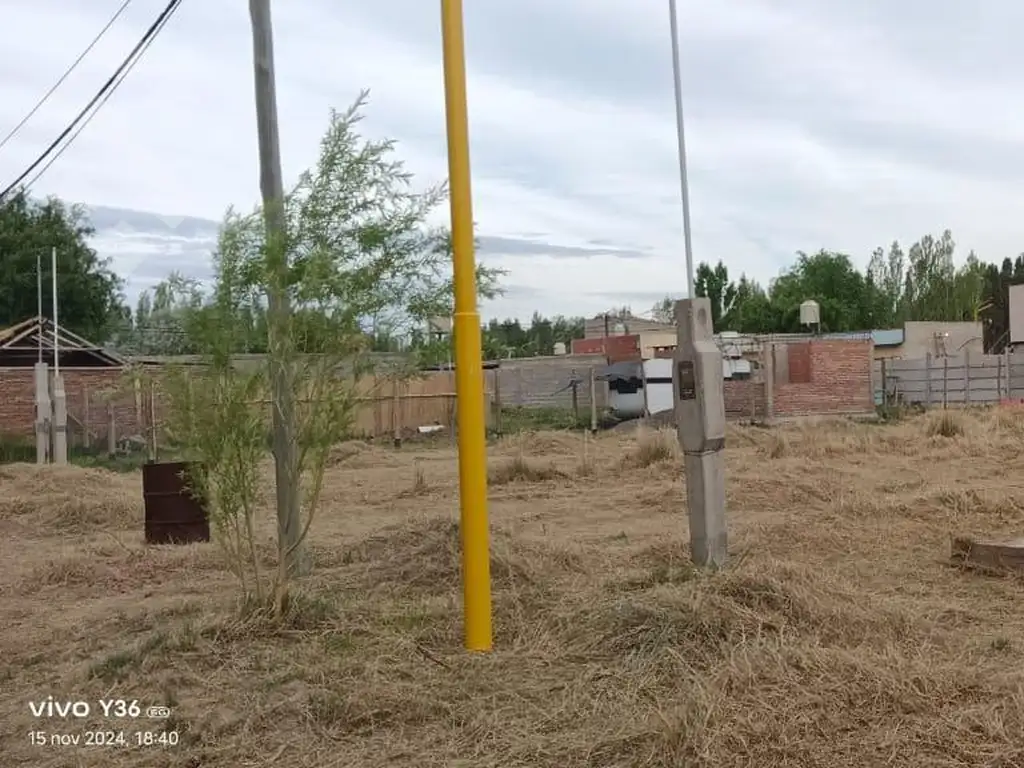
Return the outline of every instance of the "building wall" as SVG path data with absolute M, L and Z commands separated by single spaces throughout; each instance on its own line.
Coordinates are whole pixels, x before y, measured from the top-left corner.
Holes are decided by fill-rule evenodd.
M 773 415 L 781 418 L 806 415 L 864 414 L 873 412 L 875 407 L 872 381 L 873 343 L 869 340 L 834 341 L 824 340 L 812 340 L 793 344 L 772 344 L 769 350 L 774 377 L 772 404 Z
M 897 359 L 905 356 L 903 343 L 898 345 L 880 346 L 875 346 L 873 352 L 873 358 L 876 360 L 891 359 Z
M 571 343 L 571 352 L 575 355 L 598 355 L 604 357 L 611 363 L 641 360 L 639 336 L 635 334 L 584 339 L 574 339 Z
M 765 387 L 763 381 L 751 380 L 727 380 L 723 382 L 726 416 L 727 420 L 760 420 L 765 418 Z
M 965 349 L 974 354 L 984 354 L 982 323 L 978 322 L 933 322 L 915 321 L 905 323 L 904 332 L 904 341 L 901 347 L 901 358 L 922 358 L 929 354 L 937 356 L 962 354 Z M 936 334 L 948 333 L 946 338 L 936 340 Z
M 674 347 L 678 342 L 678 335 L 675 328 L 658 330 L 642 331 L 638 332 L 640 351 L 643 360 L 647 360 L 657 358 L 656 348 L 662 347 Z
M 116 431 L 119 436 L 133 436 L 141 433 L 145 420 L 138 419 L 143 405 L 140 397 L 137 404 L 134 387 L 121 369 L 101 369 L 97 368 L 75 369 L 63 368 L 61 372 L 64 381 L 69 422 L 69 432 L 73 439 L 80 438 L 86 421 L 94 438 L 104 440 L 108 430 L 108 403 L 113 407 Z M 0 434 L 7 436 L 31 437 L 35 432 L 34 369 L 0 369 Z
M 572 403 L 572 392 L 568 385 L 574 375 L 583 381 L 577 390 L 578 403 L 582 406 L 590 404 L 589 387 L 590 373 L 592 368 L 596 374 L 607 365 L 603 355 L 566 355 L 502 360 L 499 371 L 501 407 L 535 407 L 570 408 Z M 597 380 L 596 385 L 598 407 L 603 408 L 607 401 L 607 384 Z

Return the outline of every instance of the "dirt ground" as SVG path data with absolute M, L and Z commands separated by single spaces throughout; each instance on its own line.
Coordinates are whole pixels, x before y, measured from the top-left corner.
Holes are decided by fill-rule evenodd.
M 472 656 L 461 651 L 456 453 L 449 445 L 401 450 L 353 444 L 339 451 L 312 538 L 316 570 L 284 622 L 242 616 L 235 587 L 216 546 L 143 547 L 141 477 L 80 468 L 0 467 L 0 752 L 3 766 L 61 767 L 296 768 L 416 767 L 808 766 L 840 768 L 859 766 L 1024 766 L 1024 580 L 971 573 L 949 565 L 950 534 L 1020 537 L 1024 528 L 1024 413 L 993 410 L 944 418 L 934 413 L 889 426 L 841 422 L 772 428 L 730 428 L 727 451 L 731 565 L 720 573 L 697 573 L 688 566 L 685 496 L 671 434 L 611 434 L 589 441 L 585 466 L 580 435 L 542 432 L 504 440 L 491 454 L 495 652 Z M 121 699 L 172 709 L 168 721 L 34 718 L 29 706 L 50 696 L 62 701 Z M 32 730 L 67 735 L 117 727 L 132 741 L 141 729 L 175 731 L 178 745 L 83 747 L 30 744 Z

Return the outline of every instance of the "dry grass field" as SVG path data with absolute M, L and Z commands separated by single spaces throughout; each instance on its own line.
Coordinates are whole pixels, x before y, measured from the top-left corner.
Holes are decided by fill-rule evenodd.
M 895 425 L 833 424 L 730 429 L 727 452 L 732 564 L 720 573 L 695 573 L 688 565 L 685 500 L 674 442 L 657 433 L 606 435 L 590 442 L 588 466 L 581 468 L 581 439 L 568 433 L 533 433 L 495 445 L 491 454 L 495 653 L 472 656 L 461 651 L 456 467 L 452 448 L 344 446 L 330 472 L 325 508 L 312 533 L 317 570 L 285 621 L 275 623 L 239 612 L 234 585 L 215 547 L 144 548 L 140 476 L 77 468 L 0 467 L 0 751 L 3 768 L 142 767 L 211 768 L 501 767 L 808 766 L 1001 767 L 1024 766 L 1024 580 L 968 572 L 948 565 L 949 535 L 1019 536 L 1024 528 L 1024 414 L 1006 410 L 918 417 Z M 52 694 L 58 700 L 121 698 L 170 707 L 178 746 L 84 748 L 29 745 L 30 731 L 75 733 L 102 723 L 34 719 L 27 704 Z

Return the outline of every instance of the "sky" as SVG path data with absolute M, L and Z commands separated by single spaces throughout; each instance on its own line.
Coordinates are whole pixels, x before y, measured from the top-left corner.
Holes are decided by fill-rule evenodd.
M 796 251 L 840 250 L 864 267 L 874 247 L 952 229 L 962 259 L 971 248 L 990 261 L 1024 251 L 1024 99 L 1024 51 L 1018 44 L 1024 6 L 1004 0 L 901 0 L 732 0 L 726 4 L 678 0 L 695 260 L 724 261 L 731 272 L 767 281 L 791 263 Z M 475 0 L 465 3 L 474 210 L 484 262 L 507 269 L 505 296 L 480 308 L 485 317 L 594 314 L 625 304 L 640 314 L 664 296 L 686 294 L 667 0 Z M 172 234 L 103 228 L 96 243 L 138 292 L 174 268 L 201 277 L 208 271 L 209 241 L 193 227 L 173 237 L 181 215 L 216 222 L 230 204 L 249 209 L 259 197 L 248 8 L 242 0 L 184 0 L 179 11 L 117 93 L 31 191 L 97 206 L 156 214 Z M 371 91 L 364 133 L 398 140 L 398 154 L 425 187 L 447 174 L 439 2 L 305 0 L 274 3 L 280 132 L 286 184 L 314 162 L 331 107 L 344 110 L 364 87 Z M 113 14 L 121 0 L 0 0 L 1 137 L 22 118 Z M 33 119 L 0 152 L 0 180 L 12 180 L 37 156 L 109 76 L 163 7 L 163 0 L 135 0 L 117 23 Z

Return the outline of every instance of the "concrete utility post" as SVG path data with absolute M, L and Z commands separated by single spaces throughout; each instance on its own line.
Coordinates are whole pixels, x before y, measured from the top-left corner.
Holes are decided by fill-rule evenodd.
M 279 547 L 284 557 L 289 575 L 302 575 L 309 570 L 310 564 L 301 542 L 301 525 L 299 501 L 297 493 L 297 455 L 295 445 L 295 398 L 291 373 L 293 343 L 289 335 L 290 304 L 286 286 L 288 265 L 284 235 L 285 226 L 283 181 L 280 155 L 270 0 L 249 0 L 252 32 L 256 114 L 257 118 L 260 180 L 267 239 L 270 282 L 268 289 L 268 329 L 269 363 L 273 403 L 272 414 Z
M 673 375 L 673 381 L 676 398 L 675 413 L 679 440 L 684 453 L 692 557 L 697 565 L 723 566 L 727 558 L 727 534 L 725 520 L 725 475 L 724 458 L 725 414 L 722 355 L 713 338 L 710 301 L 705 297 L 676 302 L 676 317 L 678 336 Z
M 35 398 L 36 410 L 36 438 L 37 464 L 46 464 L 50 463 L 51 445 L 51 429 L 52 407 L 49 390 L 49 366 L 44 362 L 37 362 L 34 367 Z
M 727 557 L 727 540 L 725 519 L 724 460 L 725 417 L 722 356 L 714 341 L 710 303 L 707 298 L 694 298 L 695 289 L 682 92 L 682 83 L 676 0 L 669 0 L 669 15 L 672 55 L 684 245 L 689 298 L 676 304 L 675 310 L 678 336 L 673 375 L 677 429 L 684 455 L 692 556 L 697 565 L 723 566 Z

